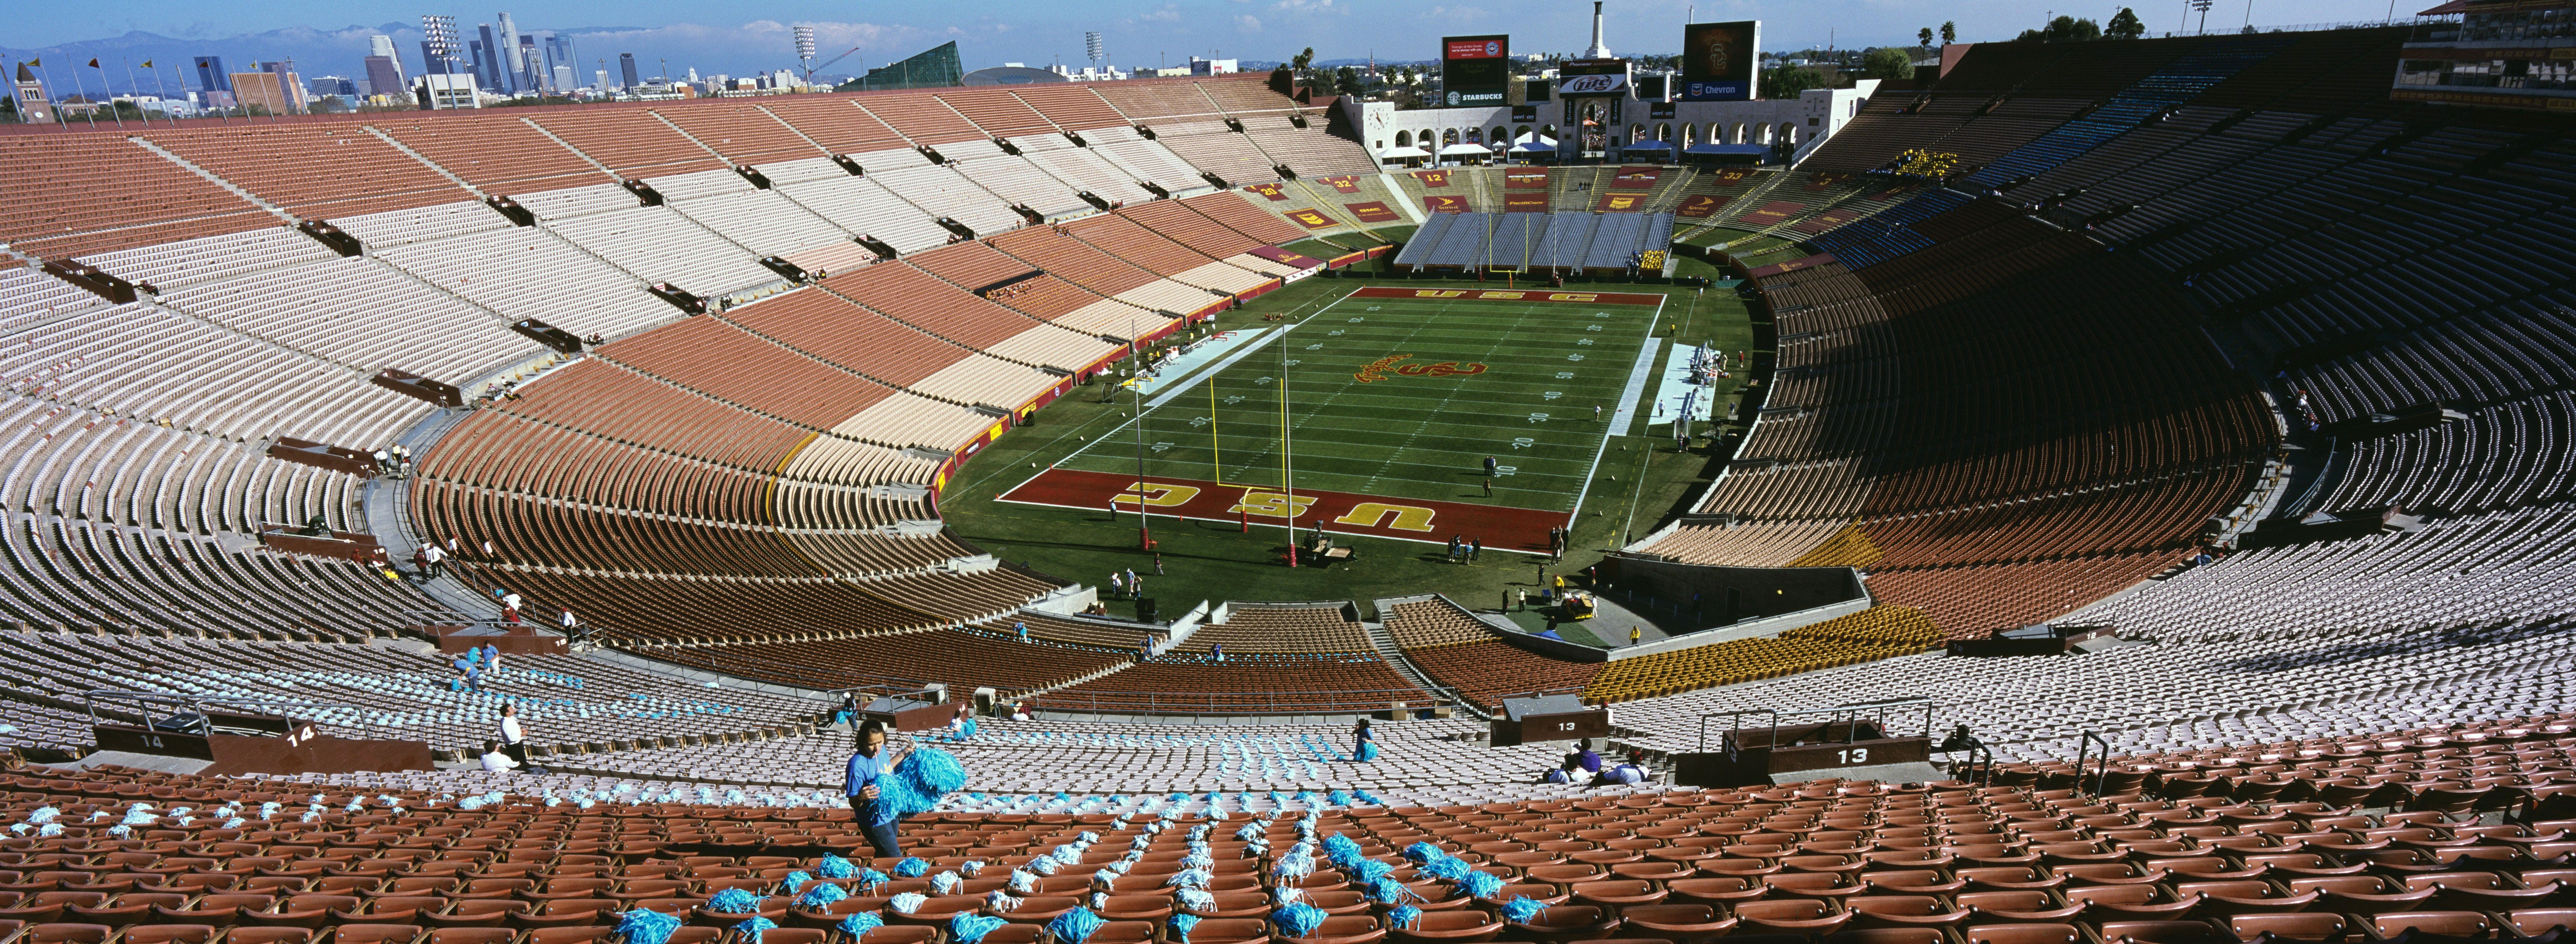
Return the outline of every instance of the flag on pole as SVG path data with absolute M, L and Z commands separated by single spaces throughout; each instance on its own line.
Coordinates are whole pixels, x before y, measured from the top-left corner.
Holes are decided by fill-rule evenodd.
M 94 68 L 101 68 L 100 59 L 94 58 L 88 61 L 88 66 Z

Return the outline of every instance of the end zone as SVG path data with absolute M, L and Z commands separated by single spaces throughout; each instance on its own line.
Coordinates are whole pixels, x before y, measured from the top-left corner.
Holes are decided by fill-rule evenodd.
M 1441 544 L 1456 536 L 1482 541 L 1487 549 L 1547 554 L 1549 529 L 1567 523 L 1564 513 L 1409 498 L 1390 498 L 1325 491 L 1295 490 L 1293 515 L 1288 494 L 1275 487 L 1149 476 L 1142 480 L 1143 506 L 1150 515 L 1222 522 L 1248 521 L 1263 526 L 1311 528 L 1320 523 L 1325 532 Z M 996 499 L 1001 502 L 1089 510 L 1138 510 L 1138 477 L 1050 467 Z
M 1506 301 L 1528 303 L 1555 303 L 1599 305 L 1659 306 L 1666 301 L 1666 295 L 1549 289 L 1522 290 L 1438 289 L 1414 289 L 1374 286 L 1359 289 L 1349 297 L 1449 301 Z

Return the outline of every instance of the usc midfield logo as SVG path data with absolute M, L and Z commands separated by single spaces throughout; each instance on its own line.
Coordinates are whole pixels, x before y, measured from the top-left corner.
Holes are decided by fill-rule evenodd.
M 1477 375 L 1486 371 L 1487 365 L 1476 363 L 1460 365 L 1453 361 L 1430 364 L 1405 364 L 1397 367 L 1397 362 L 1411 358 L 1411 354 L 1400 354 L 1378 359 L 1370 363 L 1353 375 L 1360 383 L 1371 383 L 1384 378 L 1390 370 L 1396 375 L 1440 377 Z

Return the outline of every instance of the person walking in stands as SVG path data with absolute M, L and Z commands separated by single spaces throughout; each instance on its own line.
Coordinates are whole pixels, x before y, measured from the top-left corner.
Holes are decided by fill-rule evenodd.
M 425 571 L 429 577 L 434 579 L 443 575 L 445 562 L 449 556 L 447 551 L 437 543 L 433 542 L 424 545 L 420 552 Z
M 1353 757 L 1360 762 L 1373 762 L 1378 758 L 1379 750 L 1375 742 L 1370 718 L 1363 716 L 1356 722 L 1353 734 L 1354 740 Z
M 1640 643 L 1642 638 L 1642 631 L 1641 626 L 1632 625 L 1629 635 L 1629 645 L 1633 647 Z
M 845 782 L 845 797 L 871 846 L 879 858 L 898 858 L 902 856 L 897 829 L 903 817 L 899 815 L 884 823 L 878 823 L 876 803 L 879 798 L 878 780 L 890 774 L 893 768 L 892 758 L 888 756 L 886 732 L 882 721 L 869 718 L 859 725 L 854 752 L 847 764 Z
M 481 540 L 480 549 L 482 559 L 489 561 L 498 560 L 497 550 L 493 541 L 488 538 Z
M 507 772 L 518 768 L 522 765 L 501 749 L 499 741 L 487 740 L 483 754 L 479 758 L 482 769 L 488 772 Z
M 523 728 L 517 717 L 518 712 L 514 702 L 503 705 L 500 713 L 499 728 L 501 750 L 522 767 L 528 765 Z
M 484 664 L 487 672 L 497 675 L 500 671 L 501 654 L 496 645 L 488 642 L 483 648 Z
M 1152 656 L 1154 639 L 1151 634 L 1147 634 L 1140 642 L 1136 660 L 1140 664 L 1146 661 Z
M 568 645 L 579 641 L 580 633 L 580 625 L 574 613 L 567 608 L 561 608 L 560 613 L 559 625 Z
M 512 592 L 505 592 L 501 598 L 505 621 L 514 625 L 520 623 L 520 609 L 523 601 L 519 594 Z
M 1212 661 L 1222 663 L 1226 661 L 1221 643 L 1211 643 L 1211 653 Z
M 1024 621 L 1015 621 L 1014 629 L 1019 641 L 1027 644 L 1030 640 L 1029 631 Z

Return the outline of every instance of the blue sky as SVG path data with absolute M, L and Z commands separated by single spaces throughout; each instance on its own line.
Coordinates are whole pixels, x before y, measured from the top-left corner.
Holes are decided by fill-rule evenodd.
M 634 51 L 645 61 L 668 60 L 670 69 L 739 74 L 791 65 L 790 26 L 817 25 L 826 57 L 856 48 L 833 72 L 857 72 L 949 40 L 958 41 L 968 69 L 1016 61 L 1038 66 L 1059 59 L 1080 65 L 1084 31 L 1103 31 L 1112 60 L 1124 66 L 1179 62 L 1193 54 L 1276 61 L 1312 45 L 1320 58 L 1430 59 L 1442 34 L 1510 33 L 1517 51 L 1578 51 L 1588 40 L 1590 4 L 1581 0 L 1357 0 L 982 0 L 970 3 L 897 2 L 864 4 L 787 0 L 767 4 L 707 3 L 702 0 L 484 0 L 488 10 L 444 0 L 268 0 L 250 4 L 207 3 L 203 0 L 127 0 L 107 9 L 76 3 L 21 3 L 0 40 L 0 57 L 44 53 L 129 59 L 211 52 L 241 59 L 296 56 L 304 74 L 355 74 L 368 37 L 388 24 L 407 24 L 396 36 L 409 68 L 415 66 L 419 14 L 454 14 L 468 31 L 506 7 L 522 29 L 579 29 L 584 60 Z M 2068 5 L 2070 0 L 1801 0 L 1794 2 L 1703 0 L 1695 5 L 1699 20 L 1760 19 L 1766 49 L 1793 49 L 1833 42 L 1845 48 L 1910 42 L 1916 29 L 1955 19 L 1963 40 L 2005 39 L 2057 12 L 2106 19 L 2118 4 Z M 1676 52 L 1691 2 L 1610 0 L 1607 39 L 1614 53 Z M 2293 24 L 2378 19 L 2390 8 L 2370 0 L 2218 0 L 2209 23 L 2235 25 L 2250 15 L 2257 24 Z M 2184 0 L 2164 0 L 2137 8 L 2152 32 L 2176 28 Z

